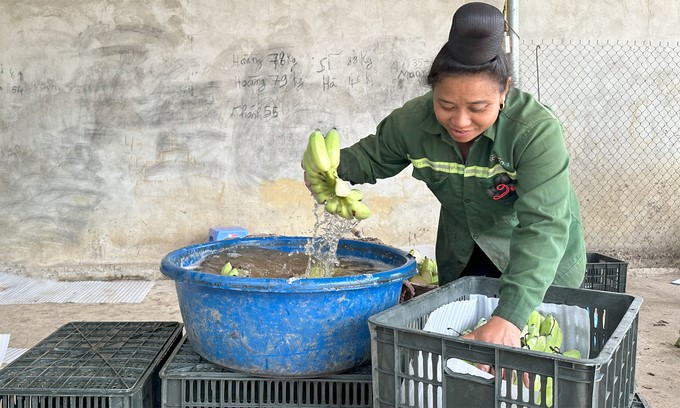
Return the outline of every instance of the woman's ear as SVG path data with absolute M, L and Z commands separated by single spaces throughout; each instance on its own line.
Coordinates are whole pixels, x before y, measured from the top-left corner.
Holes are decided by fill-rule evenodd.
M 510 88 L 510 86 L 512 82 L 512 77 L 508 77 L 504 89 L 501 94 L 502 98 L 502 100 L 505 100 L 505 98 Z

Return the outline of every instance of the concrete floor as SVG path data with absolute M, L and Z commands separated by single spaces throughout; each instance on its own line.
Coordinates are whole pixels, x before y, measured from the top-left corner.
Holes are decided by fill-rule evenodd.
M 680 269 L 632 269 L 628 271 L 627 293 L 644 298 L 639 314 L 636 378 L 637 389 L 652 408 L 675 408 L 680 406 L 680 349 L 673 345 L 680 335 L 680 286 L 670 283 L 680 277 Z M 30 348 L 62 325 L 72 321 L 181 321 L 174 284 L 159 273 L 150 292 L 140 304 L 53 304 L 1 305 L 0 324 L 0 333 L 11 333 L 10 348 Z

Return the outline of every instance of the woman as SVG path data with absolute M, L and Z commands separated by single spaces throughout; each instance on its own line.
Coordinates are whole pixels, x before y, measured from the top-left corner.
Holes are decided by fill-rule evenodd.
M 553 284 L 578 288 L 585 274 L 586 251 L 582 231 L 579 205 L 569 180 L 568 157 L 561 124 L 551 111 L 528 94 L 511 87 L 511 79 L 502 45 L 504 33 L 504 18 L 498 9 L 485 3 L 467 3 L 455 13 L 448 41 L 435 58 L 427 79 L 431 91 L 406 103 L 381 121 L 375 133 L 342 150 L 338 176 L 352 183 L 375 183 L 377 179 L 394 176 L 411 164 L 414 178 L 424 181 L 441 203 L 436 248 L 440 284 L 445 284 L 463 276 L 474 275 L 500 277 L 500 302 L 488 322 L 467 336 L 476 340 L 516 347 L 520 347 L 520 332 L 532 310 L 540 304 L 548 287 Z

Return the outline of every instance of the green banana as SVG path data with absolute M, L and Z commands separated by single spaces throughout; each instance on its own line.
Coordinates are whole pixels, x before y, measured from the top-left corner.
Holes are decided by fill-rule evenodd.
M 555 329 L 551 333 L 545 336 L 546 338 L 548 349 L 549 352 L 559 353 L 562 346 L 563 336 L 562 330 L 558 327 Z
M 363 220 L 367 219 L 370 215 L 370 209 L 363 202 L 359 201 L 354 201 L 349 204 L 350 211 L 354 218 L 358 220 Z
M 520 336 L 522 347 L 524 344 L 524 343 L 528 337 L 528 324 L 525 324 L 521 331 Z
M 419 272 L 422 277 L 430 284 L 438 284 L 438 276 L 437 265 L 435 261 L 429 257 L 425 256 L 419 268 Z
M 552 377 L 546 377 L 546 407 L 553 407 L 553 381 Z M 534 383 L 534 389 L 537 393 L 541 388 L 540 375 L 536 375 Z M 541 403 L 541 396 L 539 392 L 536 399 L 536 403 L 540 405 Z
M 475 330 L 487 323 L 487 319 L 483 317 L 481 317 L 478 321 L 476 325 L 474 326 L 474 330 Z
M 324 182 L 321 182 L 317 183 L 310 183 L 310 188 L 312 192 L 316 194 L 320 193 L 325 192 L 329 194 L 330 193 L 330 189 L 328 185 Z
M 473 331 L 477 329 L 487 323 L 487 319 L 485 317 L 481 317 L 475 325 L 474 327 L 465 329 L 461 334 L 462 336 L 469 334 Z M 475 363 L 471 363 L 469 364 L 473 364 Z
M 527 337 L 530 338 L 538 337 L 540 334 L 539 330 L 539 326 L 533 325 L 533 324 L 528 326 L 528 332 Z
M 318 192 L 314 194 L 315 201 L 319 204 L 325 204 L 328 200 L 332 198 L 333 196 L 331 192 L 326 190 L 324 190 Z
M 309 188 L 312 192 L 317 203 L 322 204 L 328 200 L 329 198 L 333 196 L 332 192 L 332 188 L 329 183 L 325 173 L 319 171 L 311 161 L 311 154 L 309 150 L 306 150 L 303 156 L 303 166 L 305 170 L 308 183 L 309 183 Z
M 539 331 L 539 335 L 546 335 L 551 334 L 555 330 L 559 330 L 559 326 L 556 320 L 552 314 L 548 314 L 541 323 Z
M 313 262 L 310 267 L 308 275 L 312 278 L 318 278 L 325 277 L 325 273 L 324 269 L 322 265 L 316 262 Z
M 429 285 L 429 283 L 424 280 L 419 274 L 417 274 L 415 275 L 409 279 L 409 282 L 414 283 L 421 285 Z
M 528 338 L 524 340 L 522 347 L 523 348 L 531 350 L 535 350 L 536 348 L 536 343 L 539 336 L 534 336 Z
M 320 131 L 318 128 L 309 136 L 308 146 L 311 162 L 318 171 L 323 172 L 327 172 L 331 168 L 331 164 L 326 147 L 324 135 Z
M 306 171 L 306 173 L 307 181 L 311 184 L 328 184 L 329 186 L 327 177 L 322 173 L 321 173 L 314 171 Z
M 326 172 L 325 172 L 323 176 L 329 186 L 334 189 L 337 183 L 338 177 L 336 169 L 332 169 Z
M 520 336 L 520 340 L 522 347 L 526 346 L 529 339 L 533 338 L 538 336 L 540 327 L 543 317 L 537 310 L 533 310 L 530 315 L 526 323 L 521 332 Z
M 558 327 L 552 331 L 554 332 L 550 335 L 554 338 L 552 347 L 555 347 L 551 350 L 554 352 L 558 352 L 561 350 L 563 342 L 563 332 L 559 326 L 556 326 Z
M 309 146 L 305 151 L 303 155 L 303 160 L 302 162 L 303 168 L 308 177 L 313 176 L 320 177 L 322 174 L 312 161 L 311 154 Z
M 232 266 L 230 262 L 227 262 L 223 267 L 221 270 L 221 275 L 228 275 L 231 270 L 232 270 Z
M 536 351 L 545 352 L 548 350 L 547 347 L 547 341 L 546 336 L 540 335 L 536 337 L 533 338 L 536 340 L 531 350 Z
M 581 354 L 579 350 L 577 349 L 571 349 L 562 353 L 563 356 L 571 358 L 580 359 L 581 359 Z
M 348 204 L 347 201 L 343 199 L 339 199 L 339 204 L 337 214 L 344 218 L 348 220 L 353 220 L 353 215 L 349 206 L 349 202 Z
M 325 143 L 326 149 L 330 162 L 330 168 L 335 170 L 338 166 L 340 161 L 340 137 L 337 129 L 333 126 L 327 133 L 325 137 Z
M 408 253 L 408 255 L 413 257 L 417 264 L 418 266 L 422 262 L 423 258 L 422 254 L 417 249 L 413 248 Z
M 438 277 L 438 266 L 435 260 L 430 258 L 429 259 L 429 267 L 431 268 L 430 272 L 433 278 L 432 281 L 433 284 L 438 285 L 439 282 Z
M 530 326 L 534 325 L 537 328 L 539 328 L 544 318 L 543 317 L 537 310 L 533 310 L 529 317 L 528 322 L 527 320 L 527 325 Z
M 221 271 L 221 275 L 226 276 L 238 276 L 238 270 L 232 266 L 230 262 L 227 262 L 223 267 Z
M 430 260 L 429 256 L 428 258 L 426 255 L 420 265 L 418 265 L 418 269 L 417 267 L 419 273 L 428 284 L 431 284 L 433 277 L 431 273 Z
M 347 196 L 347 199 L 351 201 L 361 201 L 363 198 L 363 194 L 361 190 L 354 188 L 353 189 L 352 188 Z
M 333 196 L 326 201 L 325 208 L 326 211 L 331 214 L 337 214 L 340 203 L 339 197 Z

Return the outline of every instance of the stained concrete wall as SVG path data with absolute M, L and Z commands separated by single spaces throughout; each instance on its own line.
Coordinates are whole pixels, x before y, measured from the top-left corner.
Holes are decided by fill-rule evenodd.
M 252 233 L 309 234 L 314 224 L 313 203 L 302 182 L 299 162 L 310 130 L 338 126 L 345 146 L 372 132 L 381 118 L 406 100 L 425 91 L 420 80 L 447 35 L 452 13 L 462 1 L 233 1 L 215 0 L 113 1 L 43 0 L 27 2 L 0 1 L 0 265 L 5 270 L 52 276 L 112 276 L 138 274 L 139 265 L 149 265 L 151 275 L 163 255 L 174 248 L 205 241 L 210 226 L 241 225 Z M 678 2 L 652 1 L 549 2 L 542 0 L 520 1 L 520 32 L 523 40 L 552 38 L 658 40 L 677 40 Z M 397 177 L 362 187 L 375 215 L 358 226 L 364 234 L 398 246 L 434 242 L 438 206 L 424 186 L 412 180 L 408 169 Z

